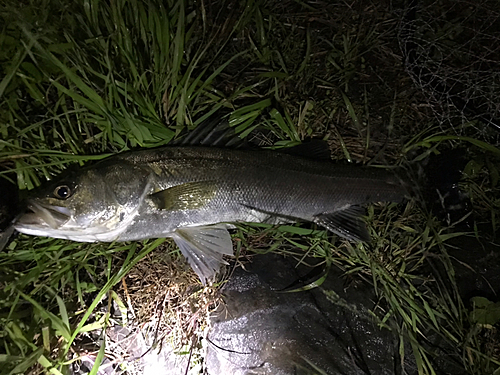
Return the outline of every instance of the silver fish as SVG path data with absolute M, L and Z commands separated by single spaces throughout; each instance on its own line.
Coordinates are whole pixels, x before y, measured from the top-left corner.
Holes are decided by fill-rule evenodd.
M 68 174 L 35 191 L 27 203 L 30 210 L 14 223 L 16 231 L 31 235 L 46 236 L 84 242 L 132 241 L 153 238 L 172 237 L 204 284 L 213 278 L 224 262 L 223 255 L 233 255 L 232 244 L 227 223 L 250 222 L 283 223 L 299 220 L 314 222 L 347 239 L 369 241 L 369 235 L 360 216 L 363 212 L 362 205 L 372 202 L 389 201 L 401 201 L 406 193 L 401 183 L 389 172 L 376 168 L 366 168 L 334 163 L 326 160 L 314 160 L 287 153 L 265 150 L 244 150 L 202 147 L 167 147 L 118 154 L 93 165 Z

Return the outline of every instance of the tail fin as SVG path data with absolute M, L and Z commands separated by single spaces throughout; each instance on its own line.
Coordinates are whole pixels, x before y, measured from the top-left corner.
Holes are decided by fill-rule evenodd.
M 438 155 L 433 154 L 422 161 L 409 163 L 397 173 L 399 177 L 411 196 L 415 197 L 430 211 L 436 215 L 444 224 L 449 225 L 460 222 L 461 229 L 468 230 L 472 228 L 473 223 L 471 203 L 469 197 L 460 189 L 459 184 L 464 169 L 467 163 L 466 154 L 465 150 L 460 148 L 444 151 Z
M 427 188 L 424 196 L 429 205 L 430 210 L 442 221 L 448 225 L 460 222 L 460 226 L 464 229 L 472 229 L 473 224 L 471 214 L 472 210 L 470 198 L 460 189 L 459 182 L 462 177 L 463 171 L 467 163 L 466 154 L 465 150 L 459 148 L 446 151 L 438 155 L 431 155 L 428 161 L 425 171 L 427 179 Z

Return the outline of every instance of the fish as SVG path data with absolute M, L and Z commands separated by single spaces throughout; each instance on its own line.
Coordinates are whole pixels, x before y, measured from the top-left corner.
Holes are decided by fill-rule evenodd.
M 404 185 L 392 172 L 379 168 L 358 166 L 331 161 L 328 146 L 324 142 L 326 148 L 304 144 L 283 151 L 193 146 L 169 146 L 125 152 L 108 157 L 94 164 L 67 173 L 34 190 L 26 203 L 28 210 L 13 223 L 15 230 L 28 235 L 52 237 L 82 242 L 136 241 L 154 238 L 172 238 L 204 285 L 212 280 L 225 262 L 224 256 L 233 256 L 232 240 L 228 230 L 235 223 L 261 223 L 280 224 L 300 221 L 313 222 L 348 240 L 369 242 L 370 237 L 362 217 L 365 205 L 374 202 L 401 202 L 407 194 Z

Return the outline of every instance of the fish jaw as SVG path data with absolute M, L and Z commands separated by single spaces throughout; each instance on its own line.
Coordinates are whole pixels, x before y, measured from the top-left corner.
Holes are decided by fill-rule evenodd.
M 112 242 L 118 239 L 120 235 L 130 224 L 135 216 L 134 212 L 128 215 L 122 215 L 127 218 L 122 221 L 119 220 L 120 212 L 108 220 L 96 225 L 94 224 L 100 216 L 98 215 L 84 223 L 76 221 L 71 211 L 67 207 L 43 204 L 34 200 L 29 202 L 28 207 L 31 211 L 23 215 L 14 223 L 14 227 L 18 232 L 29 235 L 58 238 L 81 242 Z
M 78 229 L 70 228 L 53 229 L 48 225 L 39 225 L 33 226 L 28 224 L 16 223 L 14 226 L 15 230 L 21 233 L 34 236 L 50 237 L 54 238 L 70 240 L 80 242 L 112 242 L 118 239 L 120 235 L 127 227 L 120 227 L 113 230 L 108 230 L 105 228 L 94 227 L 92 231 L 84 232 Z
M 31 201 L 27 207 L 33 212 L 25 215 L 19 220 L 26 222 L 26 221 L 36 225 L 47 225 L 53 229 L 59 228 L 68 222 L 71 218 L 71 212 L 68 208 L 60 206 L 50 205 L 46 205 L 39 203 L 35 201 Z

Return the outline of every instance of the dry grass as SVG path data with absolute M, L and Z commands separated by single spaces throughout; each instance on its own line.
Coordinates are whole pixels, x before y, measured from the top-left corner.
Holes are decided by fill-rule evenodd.
M 191 342 L 192 334 L 209 326 L 208 315 L 216 306 L 219 301 L 218 285 L 214 286 L 202 287 L 197 276 L 181 257 L 174 256 L 164 248 L 160 248 L 137 264 L 122 281 L 120 292 L 130 304 L 131 311 L 133 311 L 135 324 L 139 325 L 145 333 L 155 338 L 154 342 L 159 343 L 167 337 L 172 337 L 174 346 L 181 347 Z

